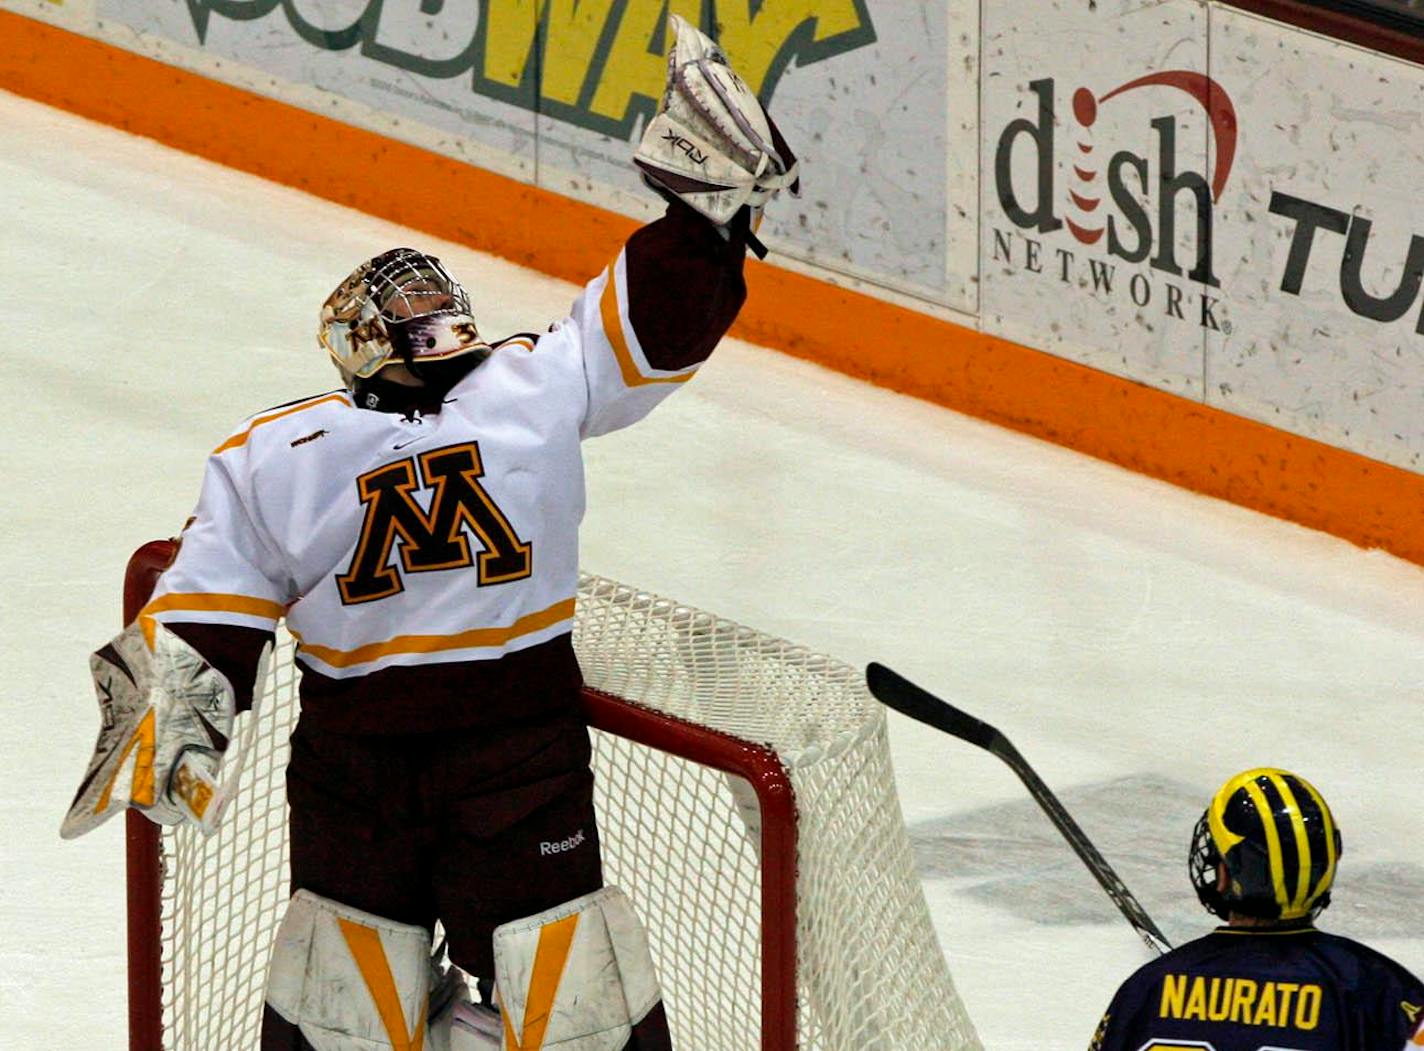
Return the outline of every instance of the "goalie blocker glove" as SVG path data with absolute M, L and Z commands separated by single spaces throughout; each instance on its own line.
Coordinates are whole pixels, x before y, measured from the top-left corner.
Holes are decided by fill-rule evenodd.
M 184 640 L 151 617 L 141 617 L 89 658 L 101 713 L 101 727 L 93 758 L 61 827 L 61 836 L 69 840 L 88 832 L 130 805 L 157 823 L 167 825 L 188 822 L 212 833 L 240 772 L 241 762 L 229 760 L 229 779 L 221 786 L 216 779 L 233 732 L 236 710 L 234 691 L 229 681 Z M 256 682 L 263 683 L 270 646 L 261 660 Z
M 799 195 L 799 163 L 755 94 L 731 68 L 725 54 L 713 41 L 676 14 L 669 17 L 675 40 L 669 55 L 666 88 L 657 114 L 646 128 L 633 159 L 648 185 L 664 196 L 678 199 L 724 230 L 746 223 L 743 235 L 760 258 L 767 252 L 754 235 L 763 207 L 783 188 Z

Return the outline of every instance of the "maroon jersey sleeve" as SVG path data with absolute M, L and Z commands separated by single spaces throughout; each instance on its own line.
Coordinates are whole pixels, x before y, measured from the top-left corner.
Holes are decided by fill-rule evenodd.
M 742 269 L 746 250 L 745 219 L 739 218 L 725 233 L 683 204 L 673 201 L 664 216 L 634 233 L 626 247 L 629 318 L 650 365 L 663 370 L 680 370 L 705 360 L 734 321 L 747 295 Z
M 238 712 L 251 709 L 259 660 L 264 646 L 275 638 L 273 633 L 255 628 L 229 625 L 197 623 L 166 623 L 167 627 L 191 646 L 211 665 L 225 676 L 233 687 Z

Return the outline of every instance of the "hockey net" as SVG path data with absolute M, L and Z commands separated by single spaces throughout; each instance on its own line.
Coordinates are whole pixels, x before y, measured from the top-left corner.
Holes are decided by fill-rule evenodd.
M 793 644 L 612 581 L 585 574 L 580 584 L 574 640 L 587 683 L 585 698 L 594 741 L 595 795 L 606 879 L 627 891 L 648 929 L 676 1047 L 688 1051 L 941 1051 L 980 1048 L 936 940 L 895 793 L 883 713 L 852 668 Z M 247 733 L 249 755 L 240 791 L 212 838 L 186 828 L 161 829 L 132 812 L 129 816 L 130 1051 L 256 1051 L 268 952 L 289 896 L 284 781 L 288 738 L 297 714 L 296 672 L 289 640 L 273 661 L 265 702 Z M 141 607 L 173 549 L 157 541 L 135 553 L 125 585 L 126 617 Z

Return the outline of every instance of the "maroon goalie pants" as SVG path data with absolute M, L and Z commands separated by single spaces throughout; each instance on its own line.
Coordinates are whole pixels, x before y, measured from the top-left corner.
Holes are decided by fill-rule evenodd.
M 298 726 L 293 735 L 287 778 L 290 825 L 292 891 L 304 889 L 390 920 L 432 928 L 437 919 L 444 925 L 451 959 L 469 974 L 493 977 L 492 932 L 497 925 L 531 915 L 603 886 L 594 814 L 588 731 L 580 722 L 563 720 L 523 725 L 398 736 L 344 736 Z
M 587 728 L 573 720 L 542 721 L 523 725 L 389 736 L 347 735 L 316 729 L 303 719 L 292 735 L 286 787 L 290 809 L 291 890 L 304 889 L 384 918 L 431 929 L 438 919 L 447 932 L 449 957 L 465 971 L 481 978 L 493 978 L 492 932 L 497 925 L 542 911 L 602 886 Z M 263 1019 L 263 1051 L 302 1051 L 309 1046 L 296 1030 L 268 1008 Z

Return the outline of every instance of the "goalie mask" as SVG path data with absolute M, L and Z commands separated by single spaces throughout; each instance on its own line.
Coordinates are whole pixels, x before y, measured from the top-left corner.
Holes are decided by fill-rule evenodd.
M 1226 920 L 1234 913 L 1262 919 L 1288 921 L 1311 920 L 1329 904 L 1331 887 L 1342 847 L 1341 837 L 1329 809 L 1319 792 L 1301 777 L 1280 769 L 1264 768 L 1241 772 L 1221 786 L 1195 828 L 1188 866 L 1199 899 L 1209 911 Z M 1225 866 L 1226 887 L 1221 889 L 1217 865 Z
M 369 379 L 390 363 L 405 364 L 417 378 L 440 370 L 435 364 L 476 354 L 475 365 L 490 353 L 490 346 L 480 338 L 466 291 L 445 269 L 439 260 L 410 248 L 395 248 L 360 265 L 327 299 L 321 310 L 319 338 L 349 386 L 354 387 L 359 380 Z

